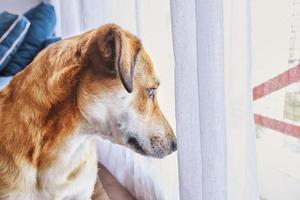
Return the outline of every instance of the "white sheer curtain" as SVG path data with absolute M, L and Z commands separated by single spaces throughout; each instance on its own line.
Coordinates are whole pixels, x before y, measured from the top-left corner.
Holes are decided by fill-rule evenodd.
M 116 23 L 120 25 L 127 30 L 131 31 L 133 33 L 137 34 L 137 21 L 136 0 L 111 0 L 62 0 L 44 0 L 49 2 L 55 6 L 57 15 L 58 15 L 57 32 L 60 36 L 67 37 L 81 33 L 90 29 L 95 28 L 106 23 Z
M 222 0 L 200 1 L 191 0 L 187 1 L 176 0 L 171 2 L 172 14 L 173 35 L 176 70 L 176 107 L 178 144 L 180 179 L 180 191 L 181 199 L 218 200 L 226 199 L 227 194 L 226 131 L 225 127 L 224 74 L 223 41 L 223 11 Z
M 250 7 L 249 0 L 172 0 L 171 4 L 173 39 L 176 68 L 176 106 L 180 186 L 180 197 L 184 200 L 258 200 L 258 190 L 256 169 L 255 136 L 252 107 L 251 79 L 250 19 L 249 14 Z
M 225 0 L 224 15 L 224 20 L 225 24 L 224 31 L 225 38 L 224 42 L 225 50 L 225 68 L 226 116 L 228 155 L 228 199 L 237 200 L 241 199 L 248 200 L 255 200 L 259 199 L 257 167 L 256 158 L 256 135 L 254 126 L 252 92 L 252 65 L 251 32 L 250 0 Z

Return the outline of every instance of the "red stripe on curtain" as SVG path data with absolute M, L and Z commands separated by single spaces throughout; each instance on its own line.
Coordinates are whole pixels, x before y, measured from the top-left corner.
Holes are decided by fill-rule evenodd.
M 299 138 L 300 138 L 300 126 L 295 125 L 282 121 L 281 121 L 263 116 L 258 114 L 254 114 L 254 119 L 256 124 L 268 128 L 278 131 L 285 134 Z
M 298 64 L 298 65 L 288 70 L 269 80 L 253 88 L 253 99 L 254 101 L 263 97 L 271 93 L 289 85 L 298 81 L 300 81 L 300 64 Z

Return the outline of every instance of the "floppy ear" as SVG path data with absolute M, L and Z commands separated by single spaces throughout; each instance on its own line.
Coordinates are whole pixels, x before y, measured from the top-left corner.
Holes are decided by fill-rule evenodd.
M 133 89 L 133 84 L 134 68 L 137 55 L 141 47 L 140 41 L 135 37 L 127 33 L 118 26 L 113 24 L 109 24 L 101 27 L 97 30 L 91 45 L 93 50 L 89 56 L 93 66 L 94 67 L 103 72 L 109 73 L 114 75 L 118 75 L 122 82 L 126 90 L 131 93 Z

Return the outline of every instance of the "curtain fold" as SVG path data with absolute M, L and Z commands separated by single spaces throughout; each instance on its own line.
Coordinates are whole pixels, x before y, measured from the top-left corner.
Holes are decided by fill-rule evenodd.
M 205 200 L 223 200 L 227 199 L 227 152 L 225 120 L 225 94 L 224 61 L 224 41 L 223 37 L 224 33 L 223 18 L 223 0 L 196 0 L 197 38 L 197 53 L 198 75 L 198 86 L 200 101 L 200 130 L 201 138 L 202 160 L 202 168 L 203 172 L 202 179 L 202 187 L 203 193 L 202 198 Z
M 181 199 L 218 200 L 227 199 L 226 143 L 224 81 L 223 44 L 223 11 L 222 0 L 202 1 L 197 1 L 191 0 L 187 1 L 173 0 L 171 4 L 173 39 L 176 68 L 175 67 L 176 97 L 176 111 L 179 159 L 180 189 Z
M 255 134 L 252 107 L 251 82 L 251 74 L 250 5 L 249 0 L 191 0 L 187 1 L 173 0 L 171 4 L 173 39 L 175 60 L 176 108 L 180 186 L 180 195 L 182 200 L 227 200 L 258 200 L 258 188 L 256 168 Z
M 200 112 L 198 82 L 197 55 L 197 43 L 196 24 L 195 1 L 193 0 L 184 1 L 176 0 L 171 0 L 171 7 L 172 28 L 173 36 L 173 46 L 175 58 L 175 71 L 176 105 L 176 119 L 177 123 L 176 127 L 178 146 L 179 175 L 180 189 L 180 196 L 182 200 L 202 199 L 202 164 L 200 126 Z
M 228 199 L 233 200 L 255 200 L 259 199 L 258 184 L 256 157 L 256 137 L 253 114 L 252 87 L 252 64 L 251 31 L 250 0 L 224 0 L 226 7 L 224 7 L 225 40 L 225 60 L 226 118 L 228 148 Z

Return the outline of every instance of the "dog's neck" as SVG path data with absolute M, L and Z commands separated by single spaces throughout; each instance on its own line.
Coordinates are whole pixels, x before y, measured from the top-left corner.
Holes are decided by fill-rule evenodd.
M 8 135 L 0 134 L 0 138 L 1 142 L 0 151 L 5 151 L 8 155 L 8 157 L 19 157 L 25 159 L 37 168 L 40 169 L 47 168 L 55 158 L 56 153 L 70 135 L 74 133 L 79 124 L 82 119 L 78 108 L 76 104 L 76 91 L 71 89 L 68 95 L 58 101 L 52 100 L 55 99 L 48 94 L 49 101 L 42 96 L 44 94 L 37 94 L 37 92 L 33 82 L 28 88 L 20 87 L 22 84 L 23 76 L 28 76 L 28 73 L 25 69 L 23 74 L 23 72 L 18 75 L 19 79 L 13 79 L 9 85 L 4 90 L 0 92 L 0 111 L 5 114 L 0 116 L 0 120 L 4 123 L 0 123 L 0 130 L 3 130 L 3 133 L 11 133 Z
M 87 39 L 83 39 L 80 44 L 73 40 L 69 40 L 47 48 L 48 50 L 40 52 L 30 65 L 29 65 L 21 72 L 14 77 L 6 88 L 0 91 L 0 112 L 5 114 L 0 117 L 1 122 L 0 129 L 5 133 L 12 133 L 9 135 L 4 135 L 0 133 L 1 144 L 4 145 L 5 151 L 11 152 L 25 158 L 30 162 L 39 168 L 43 168 L 49 164 L 55 155 L 53 155 L 59 147 L 69 135 L 73 133 L 83 119 L 77 105 L 77 98 L 79 91 L 80 78 L 85 72 L 85 59 L 81 56 L 86 50 Z

